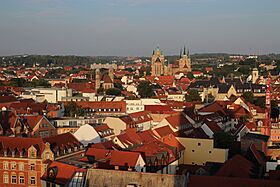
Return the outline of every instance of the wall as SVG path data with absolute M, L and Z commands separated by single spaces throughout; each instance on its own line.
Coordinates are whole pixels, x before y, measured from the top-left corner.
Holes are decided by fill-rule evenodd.
M 98 187 L 102 186 L 111 187 L 125 187 L 129 184 L 135 184 L 135 186 L 148 187 L 182 187 L 186 186 L 186 177 L 184 176 L 174 175 L 170 175 L 151 173 L 128 172 L 128 171 L 105 170 L 101 169 L 89 169 L 87 175 L 87 182 L 86 186 L 91 187 Z
M 223 163 L 227 160 L 228 156 L 228 149 L 220 149 L 214 148 L 214 141 L 211 139 L 206 139 L 186 138 L 178 137 L 177 139 L 179 140 L 181 144 L 185 147 L 184 156 L 184 164 L 201 165 L 205 165 L 206 162 L 214 162 Z
M 119 135 L 121 132 L 121 130 L 125 130 L 126 128 L 126 124 L 120 119 L 116 117 L 107 117 L 104 121 L 104 123 L 108 125 L 110 128 L 114 129 L 114 131 L 115 135 Z

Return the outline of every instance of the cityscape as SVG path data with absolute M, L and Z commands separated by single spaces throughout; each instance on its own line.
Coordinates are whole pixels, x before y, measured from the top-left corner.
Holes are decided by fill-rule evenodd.
M 31 187 L 225 187 L 280 187 L 280 53 L 279 38 L 280 28 L 278 23 L 280 2 L 255 0 L 242 1 L 218 0 L 141 0 L 111 0 L 105 1 L 83 0 L 79 2 L 62 0 L 12 0 L 1 3 L 0 12 L 0 187 L 26 186 Z

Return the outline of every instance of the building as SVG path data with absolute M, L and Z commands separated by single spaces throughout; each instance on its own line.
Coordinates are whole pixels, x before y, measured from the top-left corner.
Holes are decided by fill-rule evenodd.
M 50 148 L 50 144 L 46 142 L 45 144 L 41 138 L 27 138 L 9 137 L 5 137 L 1 136 L 0 139 L 1 144 L 0 149 L 0 186 L 31 186 L 38 187 L 42 186 L 40 179 L 44 172 L 47 166 L 47 160 L 54 160 L 54 154 Z
M 152 64 L 151 65 L 152 73 L 151 71 L 152 76 L 172 75 L 174 75 L 178 72 L 191 72 L 191 64 L 189 52 L 187 54 L 185 46 L 182 54 L 182 50 L 180 53 L 180 59 L 178 60 L 173 64 L 165 64 L 166 60 L 162 52 L 158 47 L 153 53 L 151 61 Z
M 64 97 L 72 97 L 72 89 L 61 88 L 57 88 L 51 87 L 53 88 L 38 88 L 26 89 L 26 91 L 20 95 L 23 98 L 32 99 L 38 102 L 42 102 L 46 101 L 50 103 L 56 103 L 63 100 L 61 99 Z
M 224 163 L 228 158 L 228 149 L 222 149 L 214 148 L 214 140 L 212 139 L 193 138 L 181 137 L 177 137 L 178 141 L 186 148 L 184 152 L 184 164 L 199 165 L 205 165 L 207 161 L 208 162 Z

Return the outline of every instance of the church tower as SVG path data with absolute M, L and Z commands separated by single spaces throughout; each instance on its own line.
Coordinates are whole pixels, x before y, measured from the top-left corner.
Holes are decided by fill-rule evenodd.
M 96 92 L 100 87 L 101 85 L 101 81 L 100 83 L 101 79 L 100 74 L 100 70 L 98 69 L 96 69 L 95 74 L 95 88 Z
M 113 83 L 114 81 L 114 79 L 113 68 L 109 68 L 109 73 L 108 74 L 110 78 L 112 81 Z
M 254 85 L 259 77 L 259 73 L 257 68 L 253 68 L 252 75 L 252 82 Z
M 158 46 L 158 48 L 153 52 L 152 59 L 152 63 L 151 67 L 152 73 L 151 71 L 152 76 L 160 76 L 164 74 L 164 66 L 165 58 Z
M 184 45 L 183 53 L 184 54 L 180 55 L 179 64 L 179 71 L 184 71 L 191 72 L 191 62 L 189 52 L 190 51 L 186 52 L 186 48 Z

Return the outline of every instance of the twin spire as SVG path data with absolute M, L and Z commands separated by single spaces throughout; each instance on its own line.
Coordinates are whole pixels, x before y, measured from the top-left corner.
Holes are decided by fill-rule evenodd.
M 188 56 L 189 58 L 189 48 L 187 52 L 186 51 L 186 47 L 185 45 L 182 52 L 182 49 L 180 49 L 180 58 L 182 58 L 182 54 L 184 56 Z

